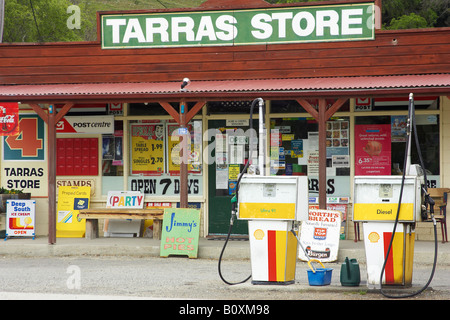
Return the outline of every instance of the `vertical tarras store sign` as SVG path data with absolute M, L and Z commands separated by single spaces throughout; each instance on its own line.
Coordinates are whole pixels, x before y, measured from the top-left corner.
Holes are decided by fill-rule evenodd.
M 374 40 L 374 3 L 358 3 L 353 4 L 295 7 L 280 7 L 259 9 L 224 11 L 178 12 L 169 12 L 108 14 L 100 16 L 102 49 L 197 46 L 239 45 L 290 43 L 330 41 L 365 40 Z
M 46 133 L 44 122 L 37 114 L 21 114 L 19 118 L 18 133 L 15 135 L 11 135 L 3 137 L 3 148 L 1 168 L 1 186 L 10 189 L 20 189 L 26 192 L 32 193 L 33 196 L 43 196 L 47 195 L 47 169 L 45 143 L 45 137 Z

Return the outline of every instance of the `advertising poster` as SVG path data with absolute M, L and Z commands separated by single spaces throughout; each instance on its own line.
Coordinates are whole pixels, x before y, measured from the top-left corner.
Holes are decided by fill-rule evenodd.
M 167 257 L 170 255 L 186 255 L 190 258 L 197 258 L 200 226 L 200 210 L 195 209 L 177 208 L 166 208 L 164 212 L 163 224 L 161 241 L 160 252 L 160 257 Z
M 8 189 L 17 189 L 21 190 L 25 193 L 32 193 L 33 196 L 46 196 L 48 193 L 47 183 L 48 167 L 46 160 L 46 127 L 44 122 L 37 114 L 23 114 L 18 117 L 19 122 L 17 135 L 3 136 L 2 168 L 0 178 L 1 186 Z
M 13 103 L 0 102 L 0 136 L 15 136 L 19 134 L 19 113 L 18 115 L 19 109 L 17 102 Z
M 201 149 L 202 144 L 201 141 L 202 138 L 201 133 L 201 121 L 196 121 L 187 126 L 190 140 L 188 143 L 188 171 L 191 173 L 197 173 L 201 172 L 201 158 L 202 154 Z M 180 128 L 178 124 L 167 124 L 168 136 L 168 155 L 169 159 L 168 163 L 169 167 L 169 173 L 172 174 L 179 175 L 180 169 L 180 158 L 179 156 L 181 148 Z
M 45 148 L 45 129 L 46 127 L 44 122 L 38 115 L 32 114 L 24 114 L 19 116 L 19 131 L 17 135 L 11 135 L 4 138 L 3 149 L 3 160 L 6 161 L 10 160 L 13 161 L 34 161 L 45 160 L 46 151 Z
M 377 124 L 375 125 L 355 125 L 355 175 L 391 175 L 391 124 Z
M 26 237 L 35 237 L 35 200 L 7 200 L 7 213 L 6 234 L 6 238 L 13 236 Z
M 404 116 L 399 115 L 395 116 L 391 116 L 391 132 L 392 142 L 406 142 L 407 140 L 406 125 L 407 127 L 407 116 Z
M 159 123 L 144 123 L 140 124 L 131 124 L 131 134 L 132 174 L 154 175 L 158 175 L 164 172 L 164 143 L 163 139 L 164 135 L 164 125 Z
M 341 222 L 341 212 L 332 210 L 310 209 L 308 221 L 303 221 L 301 227 L 300 241 L 307 254 L 307 257 L 301 248 L 299 248 L 298 258 L 303 261 L 308 261 L 308 259 L 317 259 L 322 262 L 329 262 L 336 261 L 338 256 Z
M 72 186 L 60 186 L 58 190 L 57 218 L 56 227 L 56 236 L 63 238 L 80 238 L 85 236 L 85 219 L 78 219 L 79 210 L 80 210 L 89 208 L 90 196 L 90 187 L 86 186 L 82 187 Z

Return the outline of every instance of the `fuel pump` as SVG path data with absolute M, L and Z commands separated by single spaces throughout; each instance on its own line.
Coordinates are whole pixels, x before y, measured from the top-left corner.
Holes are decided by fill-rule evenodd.
M 436 265 L 437 253 L 437 239 L 436 222 L 434 218 L 434 202 L 427 192 L 427 179 L 425 167 L 421 154 L 415 122 L 415 115 L 413 94 L 410 94 L 407 130 L 408 140 L 406 144 L 403 171 L 402 176 L 354 176 L 354 199 L 353 218 L 354 222 L 363 222 L 363 227 L 367 269 L 367 284 L 369 288 L 379 288 L 382 294 L 391 298 L 400 298 L 413 296 L 420 293 L 426 289 L 433 278 Z M 411 286 L 412 282 L 415 230 L 416 222 L 423 221 L 427 218 L 428 206 L 430 206 L 431 220 L 434 224 L 435 244 L 435 255 L 431 275 L 426 285 L 416 292 L 404 295 L 390 295 L 383 290 L 383 285 Z M 411 131 L 415 133 L 415 142 L 419 156 L 420 165 L 411 165 Z
M 252 278 L 252 284 L 290 284 L 295 282 L 295 267 L 297 255 L 297 239 L 293 231 L 299 221 L 308 219 L 308 181 L 306 176 L 264 176 L 264 129 L 263 100 L 259 98 L 253 101 L 250 112 L 250 129 L 251 129 L 253 110 L 256 104 L 259 103 L 259 145 L 258 170 L 251 170 L 254 174 L 246 173 L 251 161 L 251 155 L 238 178 L 236 190 L 236 195 L 232 200 L 232 211 L 228 235 L 219 258 L 219 275 L 224 282 L 230 285 L 242 283 Z M 224 251 L 229 239 L 235 217 L 242 220 L 248 220 L 251 264 L 252 268 L 252 274 L 241 282 L 232 283 L 223 278 L 221 271 L 221 263 Z M 252 137 L 250 137 L 250 150 L 248 154 L 252 155 Z

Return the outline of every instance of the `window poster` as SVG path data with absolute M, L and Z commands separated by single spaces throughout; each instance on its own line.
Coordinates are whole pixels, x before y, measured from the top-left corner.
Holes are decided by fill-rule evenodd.
M 326 138 L 327 154 L 327 158 L 331 158 L 334 155 L 349 155 L 349 121 L 328 121 L 327 124 Z
M 355 125 L 355 175 L 391 175 L 391 124 L 376 124 L 374 125 Z
M 407 116 L 398 115 L 396 116 L 391 116 L 391 130 L 392 142 L 406 142 L 407 140 L 406 128 L 407 122 Z
M 189 135 L 188 150 L 189 155 L 188 158 L 188 171 L 191 173 L 201 173 L 202 145 L 202 125 L 201 121 L 195 121 L 187 125 Z M 181 144 L 180 136 L 181 132 L 179 130 L 180 128 L 178 124 L 167 124 L 168 136 L 168 159 L 169 173 L 172 174 L 178 175 L 180 171 L 180 160 L 179 156 Z
M 164 124 L 160 123 L 140 123 L 136 124 L 131 124 L 131 166 L 132 174 L 154 175 L 158 175 L 164 172 L 164 162 L 165 158 L 164 151 Z

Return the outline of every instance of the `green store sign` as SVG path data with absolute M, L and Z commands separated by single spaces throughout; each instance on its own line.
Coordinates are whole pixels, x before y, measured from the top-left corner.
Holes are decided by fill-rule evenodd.
M 363 3 L 361 4 L 352 4 L 300 7 L 289 7 L 247 10 L 187 12 L 122 14 L 113 14 L 101 15 L 101 40 L 103 49 L 202 46 L 248 45 L 335 41 L 362 40 L 374 40 L 374 3 Z

